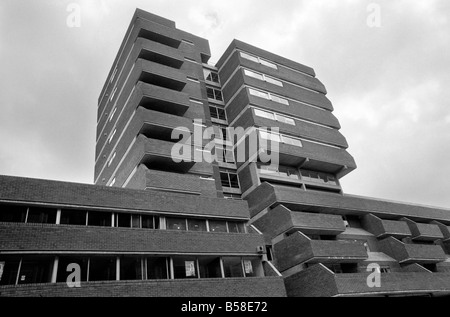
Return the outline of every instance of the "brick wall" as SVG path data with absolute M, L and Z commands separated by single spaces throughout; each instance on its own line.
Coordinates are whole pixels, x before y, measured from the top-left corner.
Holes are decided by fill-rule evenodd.
M 86 227 L 58 225 L 0 223 L 0 251 L 85 251 L 126 252 L 147 252 L 204 253 L 219 254 L 226 253 L 237 254 L 241 253 L 257 255 L 257 246 L 264 245 L 263 235 L 254 234 L 233 234 L 198 232 L 138 229 L 111 228 L 99 227 Z
M 10 286 L 4 286 L 0 287 L 0 297 L 14 296 L 15 297 L 55 297 L 285 297 L 286 293 L 282 277 L 265 277 L 267 278 L 225 279 L 172 280 L 144 281 L 137 281 L 81 282 L 81 288 L 68 288 L 65 283 Z

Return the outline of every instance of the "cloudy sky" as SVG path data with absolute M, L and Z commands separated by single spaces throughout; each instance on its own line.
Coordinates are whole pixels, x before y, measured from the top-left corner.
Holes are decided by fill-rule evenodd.
M 178 28 L 209 39 L 213 55 L 212 61 L 216 61 L 234 37 L 312 67 L 325 85 L 350 146 L 349 150 L 358 164 L 358 169 L 344 178 L 341 182 L 346 193 L 446 207 L 450 207 L 450 0 L 378 0 L 374 1 L 356 0 L 285 0 L 281 1 L 265 0 L 119 0 L 0 0 L 0 174 L 88 183 L 93 183 L 97 99 L 134 11 L 137 7 L 176 21 Z M 81 28 L 67 27 L 67 6 L 72 3 L 81 5 Z M 379 27 L 368 27 L 368 19 L 375 23 L 380 22 Z M 376 8 L 380 9 L 380 20 L 376 20 Z

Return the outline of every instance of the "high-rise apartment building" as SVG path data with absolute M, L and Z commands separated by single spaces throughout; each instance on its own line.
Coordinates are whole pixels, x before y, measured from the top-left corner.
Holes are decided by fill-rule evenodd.
M 95 186 L 0 176 L 0 296 L 58 295 L 67 296 L 335 296 L 450 295 L 450 210 L 384 201 L 345 194 L 339 180 L 356 168 L 324 86 L 311 68 L 237 40 L 233 41 L 215 66 L 209 65 L 210 51 L 208 41 L 178 29 L 174 22 L 137 9 L 99 97 L 95 167 Z M 73 263 L 80 268 L 81 287 L 69 288 L 66 282 L 73 277 Z

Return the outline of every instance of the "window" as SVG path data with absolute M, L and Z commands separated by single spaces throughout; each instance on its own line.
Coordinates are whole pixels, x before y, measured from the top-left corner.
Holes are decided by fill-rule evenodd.
M 117 131 L 115 128 L 109 139 L 108 143 L 111 143 Z
M 23 206 L 1 205 L 0 206 L 0 222 L 16 222 L 20 223 L 20 222 L 24 223 L 25 221 L 27 211 L 27 207 Z
M 272 95 L 270 95 L 270 97 L 272 101 L 287 105 L 289 105 L 289 101 L 286 99 Z
M 206 222 L 205 220 L 189 219 L 188 220 L 188 230 L 191 231 L 200 231 L 205 232 L 207 231 Z
M 243 262 L 245 277 L 255 277 L 262 276 L 264 275 L 262 266 L 260 261 L 259 258 L 244 258 L 242 262 Z
M 249 93 L 254 96 L 262 98 L 286 105 L 289 105 L 289 101 L 288 100 L 274 95 L 270 93 L 258 90 L 251 88 L 249 88 Z
M 117 110 L 117 108 L 115 107 L 112 112 L 109 120 L 111 122 Z
M 147 229 L 159 229 L 159 217 L 144 215 L 142 215 L 141 218 L 142 224 L 142 228 Z
M 88 226 L 110 227 L 111 227 L 112 223 L 111 224 L 112 219 L 110 213 L 98 212 L 94 212 L 90 211 L 88 214 Z
M 237 257 L 224 257 L 223 260 L 223 264 L 225 276 L 227 278 L 235 278 L 244 277 L 244 274 L 241 259 Z
M 205 80 L 216 83 L 220 84 L 219 78 L 219 74 L 216 72 L 208 69 L 204 69 L 204 74 Z
M 235 222 L 228 222 L 228 226 L 230 234 L 231 233 L 245 233 L 245 227 L 243 223 Z
M 289 167 L 284 166 L 280 166 L 264 165 L 259 165 L 258 168 L 260 172 L 260 173 L 265 174 L 274 175 L 286 178 L 290 178 L 298 180 L 299 178 L 299 174 L 297 169 Z
M 180 218 L 168 218 L 167 216 L 166 221 L 166 226 L 167 230 L 171 230 L 186 231 L 186 219 Z
M 220 262 L 220 258 L 216 257 L 206 257 L 204 258 L 200 258 L 198 259 L 198 263 L 200 274 L 200 278 L 221 278 L 222 276 Z
M 120 258 L 120 280 L 129 280 L 127 281 L 136 280 L 141 280 L 143 279 L 141 257 L 124 256 Z
M 390 267 L 381 267 L 380 269 L 380 273 L 384 274 L 389 273 L 391 272 Z
M 242 57 L 246 59 L 250 60 L 254 62 L 259 63 L 259 61 L 258 57 L 253 56 L 243 52 L 240 53 L 241 57 Z
M 271 133 L 270 133 L 266 131 L 260 131 L 260 134 L 261 138 L 268 140 L 270 140 L 276 142 L 281 142 L 281 138 L 279 134 Z
M 60 224 L 69 225 L 76 225 L 85 226 L 86 224 L 86 211 L 72 210 L 62 210 L 61 213 Z
M 168 259 L 166 258 L 147 258 L 147 280 L 167 279 L 169 278 L 168 263 Z
M 255 115 L 259 116 L 260 117 L 266 118 L 271 120 L 275 120 L 275 116 L 274 114 L 270 112 L 264 111 L 258 109 L 254 109 L 255 113 Z
M 174 278 L 176 279 L 180 279 L 197 278 L 198 276 L 197 267 L 197 263 L 196 258 L 190 257 L 174 257 L 173 260 Z
M 27 223 L 51 224 L 55 224 L 56 222 L 56 210 L 54 209 L 31 207 L 28 212 Z
M 117 87 L 115 87 L 112 92 L 111 95 L 110 100 L 111 102 L 114 98 L 115 94 L 117 90 Z
M 259 80 L 268 82 L 269 83 L 274 84 L 278 86 L 283 87 L 283 86 L 282 82 L 271 77 L 245 69 L 244 70 L 244 74 L 248 76 Z
M 222 172 L 220 173 L 221 177 L 221 182 L 223 187 L 234 188 L 238 189 L 240 188 L 239 184 L 238 175 L 235 173 L 226 172 Z
M 225 109 L 209 105 L 211 106 L 209 106 L 211 118 L 216 119 L 222 120 L 225 121 L 227 120 Z
M 116 257 L 91 257 L 89 263 L 89 281 L 108 281 L 116 279 Z
M 253 89 L 250 88 L 249 90 L 250 94 L 255 96 L 269 100 L 270 100 L 270 96 L 269 93 L 268 93 Z
M 66 282 L 67 277 L 71 274 L 71 272 L 67 272 L 68 265 L 73 264 L 77 264 L 80 266 L 81 272 L 81 277 L 80 275 L 81 281 L 87 281 L 87 275 L 88 259 L 87 257 L 73 256 L 60 256 L 59 259 L 58 263 L 57 280 L 58 283 Z
M 233 164 L 234 163 L 235 163 L 234 155 L 232 147 L 226 147 L 225 149 L 221 147 L 217 147 L 215 148 L 216 154 L 216 158 L 218 162 L 229 163 Z
M 301 141 L 300 140 L 289 137 L 283 135 L 282 137 L 282 141 L 283 143 L 296 146 L 301 147 L 303 146 Z
M 52 270 L 54 262 L 54 258 L 45 256 L 31 256 L 23 258 L 22 263 L 20 270 L 18 284 L 23 284 L 50 283 L 51 279 Z
M 113 156 L 111 158 L 108 163 L 108 167 L 110 167 L 112 163 L 116 156 L 116 152 L 114 152 Z
M 225 221 L 220 221 L 210 220 L 209 222 L 209 226 L 210 232 L 222 233 L 226 233 L 227 231 L 227 225 Z
M 242 196 L 238 194 L 224 193 L 224 199 L 237 200 L 242 200 Z
M 244 72 L 245 75 L 259 80 L 264 81 L 264 75 L 245 69 Z
M 110 83 L 112 83 L 114 79 L 117 72 L 117 68 L 116 66 L 112 74 L 110 81 Z
M 270 112 L 254 108 L 255 114 L 256 115 L 260 117 L 266 118 L 271 120 L 275 120 L 280 122 L 295 126 L 295 122 L 294 119 L 286 117 L 285 116 Z
M 278 66 L 270 62 L 260 59 L 260 63 L 265 66 L 275 69 L 279 69 L 276 67 Z
M 338 185 L 336 178 L 332 175 L 331 175 L 324 173 L 313 172 L 313 171 L 302 170 L 301 173 L 303 179 L 307 181 L 331 185 Z
M 274 69 L 279 69 L 276 67 L 278 66 L 274 64 L 265 60 L 262 60 L 261 58 L 247 54 L 248 53 L 241 52 L 240 55 L 244 58 L 263 65 Z
M 210 87 L 207 87 L 207 96 L 208 98 L 220 101 L 224 102 L 223 101 L 223 99 L 221 91 L 219 89 L 215 89 Z
M 281 115 L 275 114 L 275 119 L 280 122 L 295 126 L 295 120 L 291 118 L 286 117 Z
M 12 256 L 1 256 L 0 259 L 0 285 L 15 285 L 20 261 L 20 257 Z

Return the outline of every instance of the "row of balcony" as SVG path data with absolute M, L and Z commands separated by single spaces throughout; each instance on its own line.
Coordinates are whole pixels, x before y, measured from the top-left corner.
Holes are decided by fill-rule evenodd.
M 408 295 L 432 295 L 437 296 L 450 294 L 450 273 L 411 272 L 397 272 L 382 274 L 380 276 L 379 283 L 372 283 L 375 281 L 369 276 L 371 272 L 364 273 L 342 274 L 336 274 L 331 271 L 322 264 L 318 264 L 286 278 L 285 281 L 288 296 L 296 297 L 300 297 L 363 296 Z

